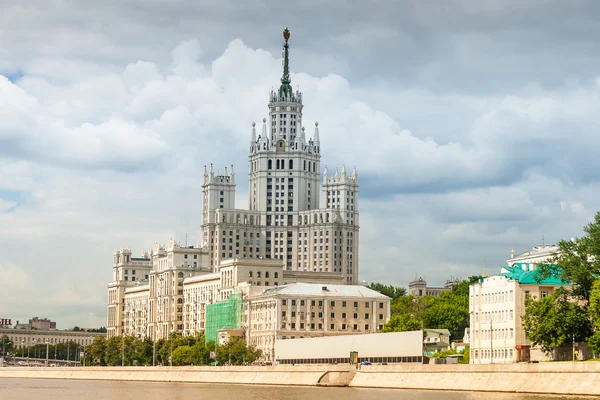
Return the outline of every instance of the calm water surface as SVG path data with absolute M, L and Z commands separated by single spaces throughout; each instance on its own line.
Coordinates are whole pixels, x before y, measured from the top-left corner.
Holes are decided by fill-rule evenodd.
M 322 400 L 440 400 L 525 400 L 590 399 L 590 397 L 571 397 L 461 392 L 420 391 L 373 389 L 263 386 L 257 385 L 225 385 L 203 384 L 158 383 L 91 381 L 46 380 L 27 379 L 0 379 L 0 400 L 48 399 L 81 400 L 107 400 L 112 399 L 139 400 L 176 400 L 225 399 L 229 400 L 244 399 Z

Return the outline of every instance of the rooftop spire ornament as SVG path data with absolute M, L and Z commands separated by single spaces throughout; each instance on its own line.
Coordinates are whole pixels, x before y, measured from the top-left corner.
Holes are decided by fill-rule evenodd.
M 283 36 L 285 40 L 284 49 L 283 72 L 281 80 L 281 85 L 279 91 L 279 96 L 283 98 L 287 97 L 287 96 L 291 97 L 292 95 L 291 81 L 289 73 L 289 44 L 290 32 L 288 28 L 286 27 L 283 32 Z

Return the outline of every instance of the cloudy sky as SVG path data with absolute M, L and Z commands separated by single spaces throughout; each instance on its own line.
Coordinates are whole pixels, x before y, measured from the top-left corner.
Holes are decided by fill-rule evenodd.
M 267 116 L 268 92 L 280 83 L 282 28 L 290 27 L 292 84 L 304 93 L 305 127 L 319 120 L 323 167 L 357 166 L 361 187 L 360 279 L 404 285 L 418 274 L 432 284 L 480 273 L 485 258 L 490 272 L 504 263 L 513 247 L 517 253 L 541 243 L 577 236 L 598 209 L 600 124 L 600 4 L 594 1 L 506 0 L 340 2 L 331 0 L 291 2 L 272 1 L 106 0 L 3 0 L 0 17 L 0 317 L 24 320 L 37 315 L 58 321 L 59 327 L 106 325 L 106 284 L 110 278 L 114 248 L 129 245 L 135 253 L 172 237 L 195 243 L 199 237 L 202 168 L 206 164 L 235 165 L 238 179 L 236 206 L 247 206 L 247 154 L 252 124 Z

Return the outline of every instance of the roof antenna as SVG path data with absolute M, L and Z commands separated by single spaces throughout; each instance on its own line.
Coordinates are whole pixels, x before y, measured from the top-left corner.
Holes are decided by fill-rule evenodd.
M 545 247 L 544 235 L 542 233 L 542 247 Z

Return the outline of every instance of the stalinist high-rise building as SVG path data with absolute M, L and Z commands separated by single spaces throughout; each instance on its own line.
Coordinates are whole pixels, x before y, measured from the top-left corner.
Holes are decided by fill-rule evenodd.
M 216 174 L 212 166 L 205 168 L 203 182 L 202 247 L 208 250 L 210 265 L 215 271 L 223 260 L 239 257 L 254 258 L 282 259 L 286 270 L 339 273 L 346 284 L 355 284 L 358 280 L 358 244 L 359 234 L 358 195 L 358 181 L 356 169 L 349 173 L 345 167 L 330 174 L 325 166 L 321 182 L 321 148 L 319 124 L 315 122 L 312 138 L 303 125 L 303 95 L 292 87 L 290 75 L 290 31 L 286 28 L 283 34 L 285 40 L 282 78 L 279 89 L 269 93 L 268 118 L 263 118 L 259 133 L 253 122 L 249 146 L 248 209 L 235 209 L 235 195 L 236 177 L 233 166 L 223 174 Z
M 109 337 L 122 334 L 161 339 L 176 331 L 189 335 L 206 329 L 207 309 L 211 304 L 227 301 L 234 291 L 244 291 L 244 301 L 249 301 L 254 294 L 260 297 L 266 287 L 281 287 L 301 283 L 298 290 L 308 290 L 309 285 L 329 298 L 355 293 L 357 297 L 365 297 L 366 288 L 348 288 L 345 293 L 327 287 L 358 284 L 358 180 L 356 170 L 348 173 L 345 167 L 330 174 L 326 167 L 321 178 L 321 146 L 318 122 L 314 126 L 312 137 L 303 126 L 303 95 L 292 88 L 289 70 L 289 31 L 285 29 L 283 72 L 279 89 L 270 93 L 268 119 L 264 118 L 258 132 L 254 123 L 249 140 L 249 190 L 248 209 L 235 209 L 236 176 L 232 165 L 221 174 L 215 172 L 212 165 L 204 169 L 202 199 L 202 233 L 198 246 L 184 246 L 171 238 L 166 245 L 156 243 L 136 258 L 128 247 L 114 252 L 112 281 L 108 284 L 107 328 Z M 320 320 L 276 324 L 282 338 L 294 337 L 301 328 L 316 336 L 348 331 L 367 332 L 381 329 L 389 314 L 381 312 L 360 313 L 362 320 L 356 319 L 352 325 L 348 322 L 332 323 L 324 311 L 318 312 Z M 370 299 L 360 303 L 371 308 L 374 294 L 369 292 Z M 250 341 L 250 326 L 246 325 L 246 335 Z M 324 300 L 313 299 L 313 305 Z

